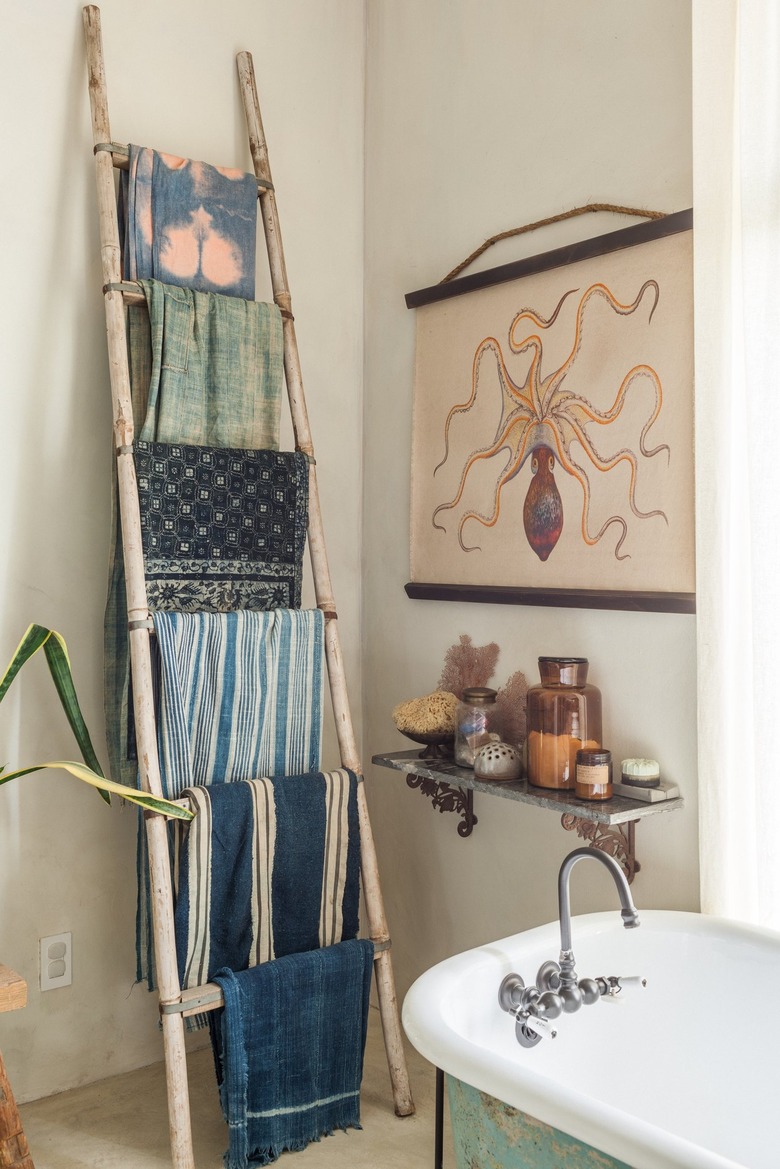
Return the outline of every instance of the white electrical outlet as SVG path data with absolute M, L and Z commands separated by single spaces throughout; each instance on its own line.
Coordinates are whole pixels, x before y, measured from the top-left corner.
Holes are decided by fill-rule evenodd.
M 72 934 L 67 932 L 40 939 L 40 991 L 46 991 L 72 985 Z

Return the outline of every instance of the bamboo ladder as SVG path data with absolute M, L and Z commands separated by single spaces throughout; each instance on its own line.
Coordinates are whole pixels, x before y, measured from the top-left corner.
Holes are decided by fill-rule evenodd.
M 138 284 L 122 281 L 118 224 L 113 169 L 127 166 L 127 148 L 111 140 L 99 8 L 91 4 L 83 9 L 96 172 L 101 252 L 119 498 L 126 579 L 128 622 L 140 779 L 143 789 L 162 796 L 153 703 L 150 647 L 151 619 L 146 596 L 139 503 L 132 448 L 134 433 L 127 353 L 125 304 L 145 302 Z M 309 505 L 308 542 L 317 606 L 325 615 L 325 651 L 328 679 L 342 766 L 362 773 L 349 704 L 321 514 L 315 464 L 274 191 L 259 106 L 251 54 L 242 51 L 236 61 L 258 191 L 274 299 L 282 314 L 285 376 L 296 448 L 309 458 Z M 173 889 L 164 816 L 146 813 L 156 966 L 165 1055 L 173 1169 L 194 1169 L 183 1023 L 183 1017 L 222 1006 L 221 991 L 214 983 L 182 991 L 178 978 L 173 919 Z M 379 879 L 377 857 L 362 783 L 358 785 L 361 844 L 361 874 L 370 935 L 374 943 L 377 992 L 396 1115 L 405 1116 L 414 1112 L 402 1042 L 388 932 Z

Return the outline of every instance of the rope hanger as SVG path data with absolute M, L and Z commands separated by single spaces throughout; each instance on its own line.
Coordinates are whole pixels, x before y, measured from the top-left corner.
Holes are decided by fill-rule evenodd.
M 526 233 L 548 225 L 575 217 L 588 212 L 607 212 L 635 216 L 648 219 L 660 219 L 665 217 L 666 212 L 651 211 L 604 203 L 591 203 L 521 226 L 498 233 L 490 237 L 478 248 L 440 280 L 438 284 L 443 284 L 453 279 L 494 244 L 502 240 Z

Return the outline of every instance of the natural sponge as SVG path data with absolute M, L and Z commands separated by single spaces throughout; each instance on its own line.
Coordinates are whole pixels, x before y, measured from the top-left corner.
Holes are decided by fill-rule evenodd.
M 456 727 L 456 713 L 458 699 L 456 695 L 447 691 L 438 690 L 429 694 L 399 704 L 392 711 L 393 720 L 398 730 L 404 733 L 415 734 L 454 734 Z

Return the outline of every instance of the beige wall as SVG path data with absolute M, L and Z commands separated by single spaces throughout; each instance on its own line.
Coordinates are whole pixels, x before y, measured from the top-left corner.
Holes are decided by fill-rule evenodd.
M 271 150 L 319 468 L 329 550 L 355 716 L 365 718 L 364 754 L 406 746 L 389 719 L 392 705 L 435 685 L 445 650 L 462 633 L 502 645 L 497 680 L 522 667 L 533 680 L 538 653 L 586 654 L 605 696 L 605 733 L 615 751 L 653 752 L 685 789 L 687 809 L 640 827 L 637 903 L 691 908 L 697 905 L 693 618 L 411 602 L 402 591 L 408 576 L 408 498 L 414 316 L 404 308 L 403 293 L 434 282 L 489 234 L 592 199 L 677 210 L 690 204 L 689 6 L 686 0 L 479 0 L 286 0 L 163 0 L 104 0 L 102 6 L 113 135 L 212 161 L 249 165 L 233 65 L 236 50 L 252 49 Z M 0 447 L 5 479 L 0 657 L 7 660 L 29 620 L 51 624 L 67 636 L 89 724 L 102 742 L 102 610 L 109 527 L 110 427 L 91 144 L 79 2 L 7 0 L 0 57 L 6 181 L 0 190 L 4 222 Z M 29 778 L 0 792 L 0 957 L 30 980 L 30 1006 L 0 1020 L 0 1043 L 22 1100 L 160 1058 L 154 1001 L 133 983 L 134 815 L 127 809 L 108 809 L 67 775 Z M 438 815 L 394 773 L 368 768 L 369 794 L 401 990 L 427 965 L 459 949 L 554 917 L 556 867 L 577 840 L 562 831 L 554 815 L 487 798 L 477 799 L 478 826 L 469 841 L 458 838 L 455 817 Z M 9 765 L 73 752 L 44 670 L 34 665 L 16 684 L 0 713 L 0 754 Z M 66 930 L 74 935 L 74 987 L 41 995 L 37 990 L 37 938 Z M 612 227 L 593 218 L 490 254 L 489 265 Z M 578 869 L 573 903 L 578 911 L 612 903 L 601 874 Z
M 30 620 L 52 625 L 66 636 L 90 728 L 102 748 L 102 622 L 109 534 L 110 417 L 94 179 L 80 3 L 74 0 L 5 0 L 0 45 L 0 107 L 3 111 L 2 243 L 0 425 L 3 477 L 0 659 L 7 661 Z M 277 190 L 320 477 L 323 506 L 349 677 L 359 696 L 359 551 L 363 232 L 363 7 L 361 3 L 253 0 L 104 0 L 101 5 L 113 136 L 201 159 L 251 168 L 234 65 L 237 50 L 253 51 Z M 0 790 L 0 960 L 23 973 L 30 983 L 30 1006 L 23 1012 L 0 1016 L 0 1043 L 19 1099 L 28 1099 L 161 1058 L 154 997 L 133 983 L 135 815 L 127 808 L 106 808 L 95 794 L 66 775 L 32 776 Z M 73 756 L 75 749 L 42 664 L 32 663 L 14 686 L 0 714 L 0 762 L 11 764 Z M 41 995 L 37 989 L 38 937 L 67 930 L 73 933 L 73 986 Z
M 520 668 L 535 683 L 538 654 L 586 655 L 605 700 L 605 738 L 617 759 L 630 752 L 655 755 L 683 789 L 687 808 L 638 827 L 637 846 L 642 868 L 633 885 L 638 906 L 698 908 L 694 618 L 690 616 L 456 604 L 406 599 L 414 319 L 403 293 L 435 283 L 489 235 L 592 201 L 673 211 L 691 205 L 689 4 L 680 0 L 547 0 L 457 0 L 368 0 L 366 179 L 366 373 L 364 405 L 364 519 L 363 562 L 365 755 L 409 747 L 390 722 L 393 704 L 435 687 L 447 647 L 467 632 L 477 645 L 496 640 L 501 647 L 496 682 Z M 373 767 L 369 772 L 369 796 L 391 928 L 399 989 L 434 962 L 469 946 L 553 919 L 557 915 L 555 881 L 560 861 L 580 840 L 562 829 L 555 814 L 477 795 L 478 826 L 467 841 L 456 835 L 457 816 L 439 813 L 397 773 Z M 625 225 L 626 220 L 591 216 L 493 248 L 480 263 L 484 268 Z M 578 867 L 572 894 L 576 912 L 617 904 L 603 869 Z

